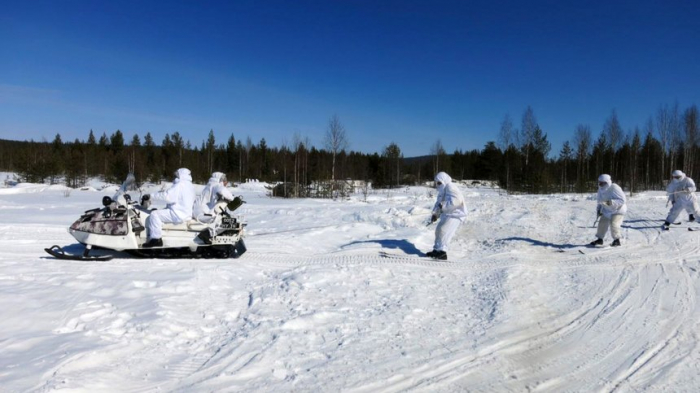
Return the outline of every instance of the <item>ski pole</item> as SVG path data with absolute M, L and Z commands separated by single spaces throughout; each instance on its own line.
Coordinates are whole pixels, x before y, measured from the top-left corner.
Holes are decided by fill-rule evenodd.
M 598 210 L 600 208 L 600 204 L 599 204 L 596 210 L 596 217 L 593 226 L 595 228 L 599 220 L 601 215 L 602 215 L 602 212 Z

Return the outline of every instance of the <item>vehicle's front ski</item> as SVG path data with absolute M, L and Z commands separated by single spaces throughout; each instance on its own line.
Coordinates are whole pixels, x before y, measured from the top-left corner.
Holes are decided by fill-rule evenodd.
M 67 260 L 94 261 L 109 261 L 114 257 L 111 255 L 89 255 L 89 251 L 91 250 L 91 246 L 86 246 L 85 251 L 81 254 L 74 254 L 66 253 L 64 249 L 57 245 L 55 245 L 49 248 L 45 248 L 45 251 L 52 256 L 58 259 Z

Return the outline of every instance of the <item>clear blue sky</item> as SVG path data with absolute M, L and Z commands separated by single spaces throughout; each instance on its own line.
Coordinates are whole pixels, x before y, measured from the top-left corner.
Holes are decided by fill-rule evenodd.
M 97 136 L 120 129 L 128 140 L 137 132 L 141 138 L 149 131 L 159 144 L 166 133 L 178 132 L 198 146 L 212 129 L 221 144 L 233 133 L 237 139 L 265 140 L 276 147 L 297 132 L 320 148 L 329 118 L 336 113 L 346 128 L 352 151 L 377 152 L 395 141 L 407 156 L 429 154 L 429 147 L 439 138 L 447 150 L 482 148 L 487 141 L 496 140 L 502 119 L 508 113 L 518 129 L 524 109 L 530 105 L 557 153 L 578 124 L 589 124 L 596 138 L 614 108 L 625 131 L 644 124 L 660 105 L 678 102 L 682 109 L 700 102 L 700 1 L 569 2 L 565 1 L 234 1 L 63 1 L 0 0 L 0 139 L 51 140 L 59 132 L 64 140 L 85 139 L 91 128 Z

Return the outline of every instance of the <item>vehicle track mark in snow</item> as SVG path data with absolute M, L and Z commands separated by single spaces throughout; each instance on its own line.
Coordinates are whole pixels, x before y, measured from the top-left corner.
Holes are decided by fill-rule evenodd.
M 269 264 L 281 266 L 348 265 L 411 265 L 442 269 L 441 268 L 453 269 L 458 268 L 471 269 L 475 267 L 467 261 L 435 261 L 428 258 L 409 256 L 392 255 L 388 257 L 384 257 L 377 254 L 377 251 L 367 251 L 362 253 L 352 253 L 336 255 L 308 256 L 293 256 L 282 254 L 251 252 L 247 252 L 240 260 L 241 263 L 254 263 Z M 482 263 L 481 266 L 488 267 L 489 263 Z

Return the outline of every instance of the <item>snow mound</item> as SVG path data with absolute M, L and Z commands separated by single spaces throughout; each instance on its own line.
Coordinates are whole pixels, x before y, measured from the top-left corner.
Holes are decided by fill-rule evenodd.
M 236 184 L 236 188 L 243 190 L 256 191 L 265 191 L 269 190 L 272 186 L 268 183 L 264 182 L 252 181 L 248 181 L 248 182 Z

